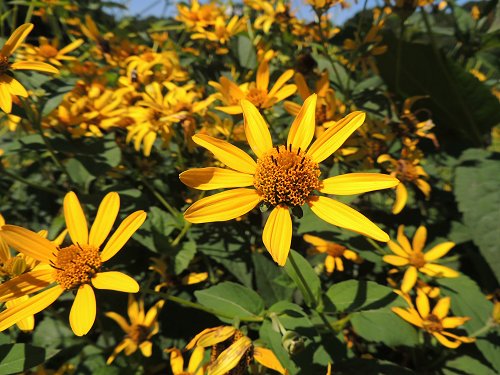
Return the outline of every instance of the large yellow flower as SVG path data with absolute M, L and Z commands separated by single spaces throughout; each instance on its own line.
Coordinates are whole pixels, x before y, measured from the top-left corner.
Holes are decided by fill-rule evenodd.
M 79 336 L 85 335 L 91 328 L 96 316 L 96 302 L 93 288 L 135 293 L 139 290 L 139 285 L 134 279 L 120 272 L 112 271 L 101 271 L 102 264 L 114 256 L 146 219 L 146 213 L 140 210 L 129 215 L 119 226 L 100 252 L 101 247 L 109 234 L 117 217 L 120 203 L 118 194 L 114 192 L 108 193 L 100 204 L 96 218 L 89 232 L 85 216 L 76 194 L 70 191 L 64 198 L 64 214 L 67 228 L 72 241 L 71 245 L 61 248 L 50 241 L 29 230 L 13 225 L 4 225 L 1 229 L 2 236 L 8 244 L 20 252 L 39 261 L 43 268 L 25 273 L 0 285 L 0 303 L 44 290 L 25 302 L 19 304 L 0 313 L 0 331 L 4 330 L 20 320 L 44 310 L 66 291 L 76 291 L 76 297 L 70 312 L 69 320 L 73 332 Z
M 18 27 L 12 34 L 0 51 L 0 107 L 5 113 L 10 113 L 12 109 L 12 96 L 28 97 L 28 93 L 21 83 L 6 73 L 16 70 L 35 70 L 50 73 L 59 73 L 58 69 L 46 63 L 30 61 L 22 61 L 10 63 L 9 58 L 22 43 L 33 28 L 33 24 L 27 23 Z
M 423 251 L 427 236 L 427 231 L 424 226 L 420 226 L 415 233 L 411 245 L 404 233 L 404 226 L 400 225 L 398 229 L 397 238 L 397 243 L 389 240 L 388 246 L 395 255 L 386 255 L 382 258 L 385 262 L 398 267 L 407 267 L 402 281 L 401 290 L 406 293 L 413 288 L 418 278 L 418 271 L 433 277 L 455 277 L 460 276 L 458 272 L 445 266 L 433 263 L 433 262 L 447 254 L 456 244 L 452 242 L 445 242 L 437 245 L 425 253 Z
M 363 234 L 380 241 L 388 242 L 389 236 L 363 215 L 344 204 L 316 193 L 343 195 L 358 194 L 395 186 L 399 181 L 395 178 L 387 175 L 372 173 L 355 173 L 332 177 L 321 181 L 319 164 L 337 150 L 348 137 L 363 123 L 365 116 L 361 111 L 352 113 L 327 130 L 309 147 L 315 131 L 316 94 L 312 94 L 305 102 L 300 112 L 291 126 L 286 144 L 274 147 L 267 124 L 255 106 L 247 100 L 242 100 L 241 104 L 243 112 L 245 133 L 250 146 L 257 157 L 257 162 L 240 149 L 227 142 L 205 135 L 200 134 L 193 136 L 194 142 L 214 153 L 217 158 L 231 169 L 213 167 L 194 169 L 184 172 L 180 176 L 181 181 L 191 187 L 203 190 L 230 188 L 234 189 L 203 198 L 189 207 L 184 216 L 187 221 L 197 223 L 224 221 L 237 218 L 249 212 L 261 202 L 273 208 L 265 225 L 263 233 L 263 242 L 276 263 L 283 266 L 289 253 L 292 235 L 292 221 L 289 208 L 299 207 L 307 203 L 315 214 L 329 223 Z
M 417 290 L 416 309 L 408 298 L 405 298 L 411 307 L 405 309 L 398 307 L 393 307 L 392 311 L 408 322 L 424 330 L 432 335 L 443 345 L 453 349 L 458 347 L 463 343 L 472 343 L 476 339 L 463 336 L 460 336 L 444 330 L 447 329 L 454 329 L 468 321 L 470 317 L 448 317 L 450 306 L 450 297 L 440 298 L 431 312 L 429 300 L 426 294 Z

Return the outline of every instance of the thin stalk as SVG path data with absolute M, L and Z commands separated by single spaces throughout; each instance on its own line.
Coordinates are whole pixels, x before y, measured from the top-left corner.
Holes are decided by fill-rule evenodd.
M 177 217 L 180 213 L 168 203 L 163 197 L 146 179 L 139 171 L 139 178 L 146 188 L 148 188 L 155 197 L 173 216 Z
M 370 238 L 366 238 L 367 241 L 376 249 L 379 254 L 384 255 L 388 254 L 388 252 L 386 251 L 378 244 L 373 240 Z

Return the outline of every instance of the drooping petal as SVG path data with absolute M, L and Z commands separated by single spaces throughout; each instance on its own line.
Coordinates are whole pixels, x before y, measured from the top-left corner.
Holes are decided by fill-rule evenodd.
M 115 321 L 121 328 L 125 333 L 128 333 L 130 330 L 130 326 L 124 317 L 114 312 L 106 312 L 105 315 Z
M 417 294 L 416 303 L 417 309 L 420 315 L 423 319 L 426 319 L 429 314 L 430 310 L 430 307 L 429 300 L 426 294 L 420 290 L 417 290 Z
M 376 225 L 359 212 L 344 204 L 326 197 L 319 196 L 314 199 L 311 199 L 309 203 L 313 212 L 323 220 L 331 224 L 362 234 L 379 241 L 385 242 L 389 241 L 389 236 Z
M 273 259 L 278 265 L 283 266 L 285 265 L 290 249 L 292 234 L 292 222 L 288 207 L 277 206 L 271 212 L 265 225 L 262 236 L 263 241 L 265 246 L 271 255 Z
M 311 94 L 311 93 L 303 75 L 302 74 L 297 72 L 294 77 L 294 80 L 297 87 L 297 90 L 302 100 L 306 100 Z
M 17 96 L 26 97 L 28 96 L 28 93 L 22 84 L 18 81 L 12 77 L 4 75 L 5 79 L 1 79 L 3 80 L 7 83 L 7 87 L 10 94 Z
M 307 152 L 307 153 L 315 162 L 319 163 L 327 158 L 335 152 L 355 130 L 363 124 L 366 116 L 361 112 L 353 112 L 336 123 L 336 125 L 328 129 L 316 139 Z
M 191 138 L 194 142 L 212 152 L 216 158 L 229 167 L 240 172 L 250 174 L 254 174 L 256 169 L 256 162 L 246 153 L 237 147 L 225 141 L 203 134 L 196 134 Z
M 94 291 L 91 286 L 87 284 L 82 284 L 79 288 L 72 306 L 69 318 L 70 325 L 75 335 L 82 336 L 88 333 L 93 326 L 96 316 L 96 303 Z
M 29 332 L 33 330 L 35 324 L 35 320 L 33 315 L 31 315 L 19 321 L 16 324 L 21 331 L 25 332 Z M 28 300 L 29 300 L 29 296 L 23 296 L 6 302 L 5 305 L 6 308 L 11 308 L 16 306 Z
M 344 271 L 344 266 L 341 258 L 339 257 L 335 257 L 336 268 L 341 272 Z
M 412 242 L 413 250 L 417 252 L 422 252 L 423 248 L 424 248 L 427 237 L 427 229 L 423 226 L 419 226 L 416 231 L 413 238 Z
M 222 192 L 202 199 L 196 202 L 187 209 L 183 218 L 192 223 L 201 223 L 221 221 L 227 221 L 242 216 L 250 211 L 260 202 L 261 198 L 255 189 L 238 188 Z
M 173 375 L 179 375 L 184 373 L 184 360 L 182 354 L 180 350 L 176 348 L 171 348 L 166 350 L 170 355 L 170 364 Z
M 222 375 L 226 374 L 238 364 L 240 360 L 250 347 L 252 344 L 251 340 L 247 337 L 243 336 L 236 341 L 228 348 L 221 352 L 217 359 L 210 364 L 208 368 L 207 375 Z
M 0 313 L 0 332 L 15 324 L 19 321 L 37 313 L 43 310 L 53 303 L 65 290 L 59 286 L 54 287 L 46 290 L 13 307 L 7 309 Z
M 392 265 L 397 266 L 404 266 L 409 264 L 409 259 L 396 255 L 384 255 L 383 257 L 383 261 Z
M 271 369 L 278 372 L 283 375 L 287 373 L 286 369 L 282 365 L 276 356 L 271 350 L 261 347 L 254 347 L 254 359 L 259 363 L 267 368 Z
M 140 227 L 145 221 L 147 216 L 146 212 L 140 210 L 131 214 L 124 219 L 105 245 L 104 249 L 102 250 L 101 257 L 102 262 L 106 261 L 113 257 L 125 244 L 130 238 Z
M 233 326 L 220 326 L 206 329 L 201 332 L 194 337 L 186 346 L 185 350 L 190 350 L 196 346 L 205 348 L 227 340 L 229 337 L 233 336 L 236 330 Z
M 442 257 L 448 253 L 455 245 L 455 243 L 453 242 L 445 242 L 435 246 L 427 252 L 424 254 L 424 258 L 427 262 L 436 260 Z
M 315 129 L 315 115 L 317 98 L 317 94 L 313 94 L 307 98 L 302 106 L 300 111 L 294 120 L 289 131 L 287 141 L 287 148 L 292 144 L 293 149 L 299 149 L 306 150 L 310 143 L 314 135 Z
M 116 271 L 110 271 L 106 272 L 100 272 L 95 275 L 91 280 L 93 286 L 98 289 L 114 290 L 117 291 L 131 293 L 137 293 L 139 290 L 139 285 L 134 279 L 127 275 L 123 273 Z
M 34 70 L 43 72 L 47 73 L 51 73 L 55 74 L 59 73 L 59 70 L 51 65 L 43 62 L 27 61 L 19 61 L 21 62 L 16 62 L 12 64 L 11 65 L 11 69 L 14 70 Z
M 432 334 L 442 345 L 451 349 L 454 349 L 460 346 L 461 344 L 461 342 L 457 340 L 458 341 L 452 341 L 448 339 L 440 333 L 438 332 L 432 332 Z
M 459 341 L 463 343 L 471 343 L 476 341 L 477 340 L 473 337 L 459 336 L 450 332 L 444 331 L 439 332 L 444 336 L 452 338 Z
M 445 297 L 440 299 L 434 307 L 431 313 L 441 319 L 445 318 L 448 314 L 450 307 L 451 301 L 450 297 Z
M 396 215 L 398 214 L 402 211 L 406 204 L 408 197 L 408 192 L 404 184 L 403 183 L 399 183 L 396 187 L 396 196 L 391 212 Z
M 24 228 L 12 225 L 4 225 L 2 228 L 2 236 L 8 244 L 18 251 L 22 253 L 46 264 L 50 264 L 51 261 L 55 261 L 55 254 L 57 250 L 56 246 L 48 240 L 31 231 Z
M 2 75 L 1 77 L 0 75 L 0 108 L 6 113 L 10 113 L 12 110 L 12 98 L 10 93 L 9 86 L 3 82 L 2 81 L 3 77 L 6 77 L 6 75 Z
M 89 244 L 99 248 L 105 240 L 109 234 L 117 217 L 120 205 L 120 199 L 118 193 L 114 192 L 110 192 L 105 196 L 100 205 L 94 222 L 91 228 L 89 238 Z
M 88 244 L 88 230 L 87 221 L 85 215 L 78 199 L 74 192 L 70 192 L 65 195 L 63 206 L 64 206 L 64 215 L 66 223 L 67 228 L 73 243 L 82 245 L 84 244 Z
M 228 188 L 246 187 L 253 185 L 253 175 L 248 174 L 228 169 L 212 167 L 207 167 L 205 168 L 194 168 L 181 173 L 179 176 L 180 180 L 187 186 L 201 190 L 210 190 Z
M 188 369 L 187 369 L 189 374 L 198 375 L 203 375 L 203 366 L 201 366 L 202 360 L 203 362 L 204 352 L 204 348 L 202 347 L 198 347 L 193 350 L 188 365 Z
M 129 346 L 130 340 L 129 338 L 126 338 L 118 344 L 113 351 L 113 352 L 110 356 L 106 362 L 107 365 L 110 365 L 118 355 L 120 353 L 127 347 Z
M 398 307 L 392 307 L 391 310 L 405 320 L 410 323 L 418 327 L 423 327 L 423 323 L 421 318 L 418 314 L 413 308 L 409 310 Z
M 418 273 L 416 267 L 410 266 L 405 272 L 402 282 L 401 286 L 401 290 L 405 293 L 407 293 L 412 289 L 416 282 L 418 277 Z
M 152 354 L 152 342 L 150 341 L 144 341 L 139 345 L 139 349 L 140 349 L 142 354 L 146 357 L 150 357 Z
M 240 104 L 243 110 L 245 135 L 250 146 L 257 157 L 261 157 L 266 152 L 273 148 L 272 138 L 267 125 L 264 119 L 255 106 L 249 100 L 242 100 Z
M 442 327 L 445 329 L 453 329 L 458 327 L 462 325 L 466 322 L 470 320 L 470 317 L 446 317 L 442 319 Z
M 323 183 L 323 187 L 320 191 L 325 194 L 342 195 L 350 195 L 359 194 L 372 191 L 390 188 L 396 186 L 399 182 L 399 180 L 389 175 L 376 173 L 350 173 L 348 174 L 340 175 L 328 178 L 322 181 Z
M 433 264 L 429 263 L 420 269 L 421 272 L 433 277 L 446 277 L 451 278 L 458 277 L 460 274 L 456 271 L 448 267 L 436 264 Z
M 332 255 L 327 255 L 327 257 L 325 259 L 325 268 L 327 272 L 328 273 L 330 274 L 334 272 L 336 263 L 335 262 L 335 257 L 331 256 Z
M 54 280 L 54 271 L 51 269 L 39 269 L 22 274 L 5 282 L 0 285 L 0 302 L 4 302 L 26 295 L 34 293 L 50 285 Z
M 32 23 L 25 23 L 17 28 L 11 35 L 0 51 L 1 54 L 7 57 L 11 55 L 23 42 L 26 37 L 30 33 L 34 26 Z

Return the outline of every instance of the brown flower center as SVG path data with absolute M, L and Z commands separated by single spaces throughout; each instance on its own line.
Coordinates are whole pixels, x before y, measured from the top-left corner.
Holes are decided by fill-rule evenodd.
M 443 329 L 441 322 L 441 320 L 436 316 L 432 314 L 431 314 L 427 316 L 427 318 L 423 321 L 423 325 L 424 329 L 430 332 L 442 331 Z
M 98 248 L 88 245 L 73 245 L 58 250 L 56 262 L 52 265 L 55 269 L 55 279 L 61 286 L 67 290 L 75 289 L 81 285 L 90 283 L 91 280 L 97 273 L 102 264 Z
M 307 200 L 313 190 L 319 190 L 321 186 L 321 182 L 319 178 L 321 172 L 317 163 L 313 161 L 300 149 L 292 151 L 292 146 L 289 150 L 284 146 L 280 146 L 267 152 L 258 159 L 256 172 L 254 178 L 254 186 L 265 202 L 273 206 L 284 204 L 290 206 L 302 206 Z
M 147 340 L 149 332 L 149 328 L 145 326 L 140 324 L 134 324 L 133 326 L 132 324 L 130 331 L 127 335 L 129 338 L 137 344 L 141 343 L 146 340 Z
M 416 268 L 420 268 L 424 266 L 425 266 L 426 262 L 424 258 L 424 254 L 422 252 L 418 251 L 419 252 L 412 252 L 409 257 L 409 261 L 411 265 L 415 266 Z
M 399 159 L 397 162 L 397 177 L 402 180 L 404 181 L 408 181 L 409 182 L 417 180 L 419 177 L 416 169 L 412 162 L 408 160 L 403 159 Z
M 246 100 L 247 99 L 251 102 L 257 107 L 260 108 L 264 103 L 267 97 L 267 93 L 263 90 L 257 89 L 259 88 L 251 88 L 247 94 Z
M 9 65 L 9 60 L 8 56 L 3 56 L 5 55 L 0 54 L 0 74 L 2 74 L 6 72 L 9 68 L 10 64 Z
M 341 257 L 344 253 L 347 248 L 346 247 L 339 244 L 331 243 L 327 245 L 327 253 L 332 256 L 335 257 Z

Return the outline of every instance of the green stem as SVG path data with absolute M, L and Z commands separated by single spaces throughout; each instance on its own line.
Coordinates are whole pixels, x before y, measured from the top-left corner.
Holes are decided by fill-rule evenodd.
M 168 203 L 163 197 L 146 179 L 139 171 L 139 177 L 144 186 L 150 190 L 151 192 L 162 205 L 175 217 L 179 216 L 179 212 Z
M 493 327 L 496 325 L 494 321 L 490 318 L 483 327 L 482 327 L 476 331 L 469 335 L 469 337 L 477 337 L 487 332 Z
M 156 295 L 165 299 L 166 300 L 174 302 L 182 306 L 196 309 L 202 311 L 224 318 L 229 319 L 233 319 L 234 317 L 223 312 L 219 310 L 213 309 L 191 301 L 186 300 L 182 298 L 170 295 L 166 293 L 156 291 L 149 289 L 143 291 L 148 294 Z M 247 317 L 238 317 L 239 321 L 246 322 L 261 322 L 265 319 L 260 316 L 249 316 Z
M 388 254 L 382 247 L 373 240 L 370 238 L 366 238 L 367 241 L 376 249 L 379 254 L 384 255 Z

